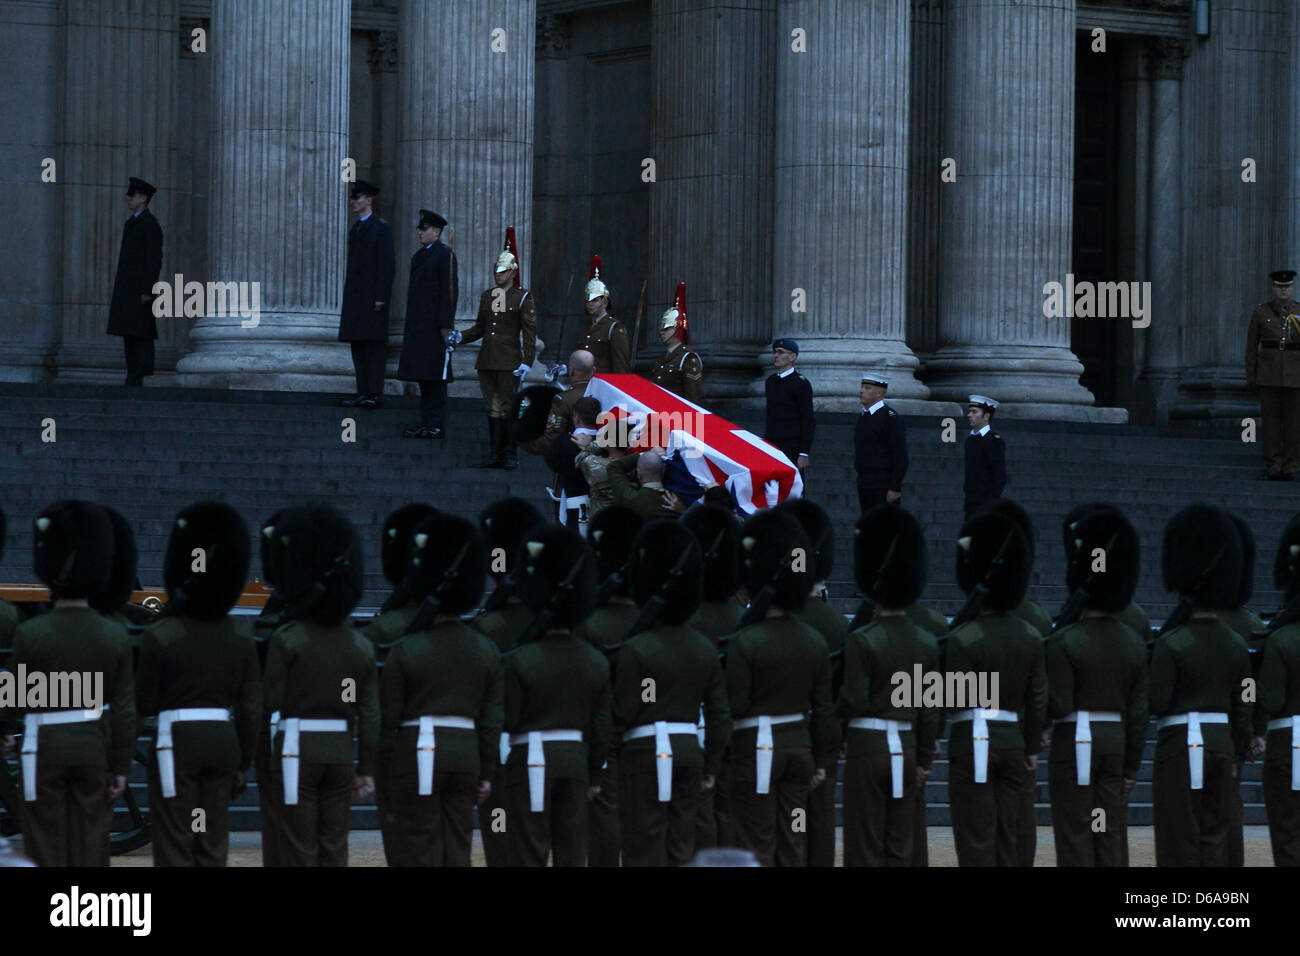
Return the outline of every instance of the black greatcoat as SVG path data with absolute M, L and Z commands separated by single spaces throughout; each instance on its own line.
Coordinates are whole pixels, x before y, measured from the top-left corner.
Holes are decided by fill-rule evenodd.
M 112 294 L 107 334 L 154 339 L 158 338 L 156 323 L 152 310 L 152 288 L 161 270 L 163 250 L 163 232 L 157 220 L 147 207 L 139 214 L 127 220 L 122 238 Z M 150 301 L 142 304 L 141 295 L 151 295 Z
M 341 342 L 368 341 L 386 342 L 388 338 L 389 307 L 395 270 L 395 256 L 392 232 L 387 222 L 372 213 L 364 222 L 354 223 L 348 233 L 348 253 L 338 338 Z M 381 311 L 374 311 L 374 304 L 377 300 L 386 303 Z
M 458 294 L 457 263 L 451 248 L 440 242 L 435 242 L 431 248 L 421 247 L 412 257 L 403 340 L 397 378 L 406 381 L 453 381 L 450 362 L 445 361 L 447 356 L 442 330 L 452 328 Z

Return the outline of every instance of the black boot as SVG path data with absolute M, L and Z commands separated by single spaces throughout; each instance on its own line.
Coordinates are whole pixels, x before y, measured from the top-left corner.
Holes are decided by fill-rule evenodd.
M 511 433 L 511 422 L 506 419 L 500 419 L 502 466 L 507 471 L 517 470 L 518 464 L 515 442 Z
M 489 453 L 481 462 L 474 466 L 481 469 L 501 467 L 502 463 L 500 451 L 500 427 L 502 420 L 489 416 Z

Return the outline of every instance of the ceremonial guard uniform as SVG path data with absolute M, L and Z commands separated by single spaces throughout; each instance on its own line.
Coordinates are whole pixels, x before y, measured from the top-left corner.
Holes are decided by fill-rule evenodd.
M 1296 609 L 1300 586 L 1300 516 L 1291 520 L 1281 537 L 1274 566 L 1274 586 L 1283 592 L 1287 609 L 1278 616 L 1264 646 L 1262 663 L 1259 672 L 1257 709 L 1262 712 L 1255 724 L 1264 724 L 1266 747 L 1263 769 L 1263 788 L 1274 866 L 1300 866 L 1300 622 Z
M 684 623 L 697 607 L 701 596 L 702 554 L 693 534 L 679 523 L 663 519 L 646 524 L 633 547 L 630 575 L 643 629 L 626 640 L 619 651 L 614 679 L 613 710 L 615 732 L 621 737 L 619 800 L 625 866 L 683 866 L 694 854 L 699 807 L 703 791 L 713 787 L 732 728 L 725 686 L 715 644 Z M 697 718 L 703 714 L 703 735 L 697 735 Z
M 664 356 L 651 371 L 650 378 L 652 382 L 693 403 L 701 401 L 702 381 L 702 363 L 698 354 L 688 349 L 690 339 L 685 300 L 685 283 L 679 283 L 676 292 L 675 305 L 663 314 L 658 337 L 667 350 Z
M 888 382 L 884 376 L 874 373 L 862 376 L 860 392 L 862 410 L 854 430 L 855 464 L 860 509 L 864 513 L 877 504 L 898 500 L 909 461 L 906 446 L 905 426 L 901 417 L 883 399 Z
M 1134 633 L 1114 616 L 1130 604 L 1139 573 L 1139 538 L 1134 528 L 1120 512 L 1108 508 L 1081 515 L 1072 525 L 1066 553 L 1066 585 L 1070 592 L 1086 594 L 1082 619 L 1053 633 L 1046 641 L 1045 652 L 1049 689 L 1048 718 L 1054 722 L 1049 753 L 1049 790 L 1057 866 L 1127 866 L 1127 791 L 1137 783 L 1148 724 L 1145 636 Z M 1104 566 L 1096 570 L 1098 548 L 1104 556 Z
M 971 423 L 971 429 L 965 443 L 965 457 L 964 508 L 967 519 L 987 503 L 1001 498 L 1007 480 L 1005 444 L 1000 435 L 991 429 L 990 420 L 999 403 L 989 398 L 971 394 L 967 416 Z
M 598 779 L 610 737 L 610 671 L 604 655 L 571 631 L 595 609 L 596 564 L 585 540 L 565 528 L 535 528 L 524 543 L 519 590 L 520 599 L 547 625 L 544 635 L 518 647 L 505 657 L 506 728 L 511 748 L 505 771 L 508 787 L 508 829 L 514 865 L 545 866 L 549 853 L 555 866 L 582 866 L 587 860 L 587 807 L 592 783 Z
M 163 251 L 163 230 L 147 205 L 157 191 L 154 186 L 136 177 L 129 177 L 127 203 L 133 214 L 125 224 L 112 293 L 107 334 L 121 336 L 124 344 L 127 386 L 142 386 L 143 378 L 154 374 L 155 342 L 158 336 L 153 309 L 153 289 L 161 270 Z
M 794 364 L 799 350 L 797 342 L 789 338 L 779 338 L 773 341 L 774 366 L 778 369 L 765 380 L 765 398 L 766 406 L 764 440 L 776 446 L 797 466 L 804 468 L 811 452 L 815 429 L 812 385 L 796 369 Z M 798 464 L 802 458 L 805 465 Z
M 262 579 L 271 592 L 262 610 L 254 621 L 252 627 L 259 663 L 259 674 L 264 676 L 268 651 L 273 634 L 285 621 L 285 603 L 283 599 L 281 571 L 283 559 L 283 550 L 276 529 L 290 509 L 281 509 L 267 519 L 260 528 L 259 545 Z M 283 866 L 282 839 L 283 803 L 276 786 L 272 785 L 272 735 L 269 720 L 259 720 L 257 744 L 254 756 L 254 774 L 257 787 L 262 860 L 263 867 Z M 264 702 L 265 688 L 263 684 L 262 697 Z
M 1270 273 L 1275 298 L 1255 306 L 1248 323 L 1245 365 L 1247 385 L 1259 389 L 1261 409 L 1261 441 L 1266 471 L 1259 477 L 1274 480 L 1293 480 L 1300 465 L 1300 306 L 1291 296 L 1296 271 L 1280 270 Z
M 505 250 L 498 256 L 494 272 L 495 286 L 482 293 L 475 325 L 459 336 L 460 344 L 482 340 L 475 365 L 488 416 L 490 453 L 479 467 L 513 469 L 517 467 L 517 457 L 508 422 L 519 385 L 534 364 L 536 343 L 536 304 L 528 290 L 521 287 L 514 228 L 508 227 L 506 237 Z
M 909 866 L 918 867 L 928 867 L 927 808 L 925 787 L 923 783 L 916 788 L 916 803 L 914 814 L 913 852 Z M 944 637 L 948 631 L 948 623 L 945 615 L 933 607 L 915 602 L 902 609 L 908 620 L 923 631 L 936 638 Z M 941 735 L 944 724 L 944 715 L 940 711 L 935 738 L 937 752 L 938 740 Z
M 998 512 L 990 512 L 973 517 L 963 525 L 958 542 L 958 584 L 968 595 L 980 585 L 987 590 L 980 616 L 953 629 L 947 639 L 946 671 L 951 674 L 999 676 L 997 708 L 957 707 L 950 716 L 950 787 L 954 840 L 960 866 L 1014 866 L 1023 863 L 1019 848 L 1025 810 L 1024 793 L 1030 787 L 1045 721 L 1047 690 L 1041 638 L 1027 623 L 1009 612 L 1022 601 L 1032 568 L 1032 550 L 1018 523 Z
M 283 801 L 281 863 L 292 866 L 347 866 L 350 797 L 363 798 L 372 793 L 379 715 L 374 645 L 353 630 L 348 618 L 364 590 L 360 543 L 354 527 L 338 512 L 323 507 L 290 511 L 275 528 L 283 549 L 283 590 L 290 620 L 275 633 L 269 648 L 265 674 L 265 717 L 277 726 L 273 736 L 272 784 L 278 788 Z M 357 758 L 354 772 L 353 731 L 357 738 Z
M 261 716 L 261 674 L 252 637 L 229 612 L 241 595 L 250 561 L 250 535 L 240 514 L 225 504 L 205 501 L 182 510 L 174 520 L 163 567 L 168 600 L 162 617 L 142 634 L 136 686 L 137 712 L 142 716 L 158 716 L 157 730 L 149 761 L 149 802 L 154 866 L 225 866 L 228 858 L 229 801 L 252 763 Z M 195 832 L 195 819 L 201 813 L 204 826 Z M 196 548 L 203 558 L 196 571 Z
M 591 324 L 578 340 L 575 349 L 588 351 L 594 356 L 595 374 L 611 373 L 624 374 L 632 372 L 627 328 L 608 313 L 609 291 L 600 274 L 601 263 L 600 256 L 593 254 L 588 282 L 584 291 L 584 300 L 587 314 L 592 318 Z
M 450 248 L 437 240 L 447 220 L 431 210 L 421 210 L 418 223 L 421 246 L 412 256 L 410 270 L 403 341 L 398 370 L 399 379 L 419 382 L 421 425 L 404 430 L 403 437 L 433 439 L 442 438 L 447 384 L 453 381 L 449 333 L 454 332 L 453 324 L 458 296 L 458 276 L 456 259 Z
M 487 561 L 482 541 L 473 525 L 461 517 L 436 514 L 419 524 L 412 537 L 412 574 L 414 592 L 422 602 L 419 613 L 385 662 L 380 687 L 382 726 L 380 761 L 388 764 L 386 779 L 393 790 L 388 801 L 397 823 L 389 865 L 470 866 L 474 805 L 490 791 L 503 723 L 503 681 L 500 655 L 491 641 L 461 623 L 458 616 L 474 608 L 483 592 Z
M 1237 593 L 1242 566 L 1242 543 L 1228 515 L 1218 508 L 1197 503 L 1172 516 L 1164 532 L 1162 566 L 1165 589 L 1179 593 L 1181 607 L 1173 613 L 1180 618 L 1185 605 L 1193 609 L 1189 619 L 1162 634 L 1154 644 L 1150 665 L 1150 710 L 1158 730 L 1153 777 L 1156 862 L 1158 866 L 1223 866 L 1229 864 L 1229 829 L 1233 820 L 1232 789 L 1238 786 L 1237 762 L 1251 744 L 1250 707 L 1242 698 L 1246 680 L 1251 677 L 1246 642 L 1214 618 L 1214 611 L 1230 606 Z
M 373 197 L 379 194 L 379 188 L 359 179 L 353 184 L 350 201 L 352 211 L 360 216 L 350 228 L 347 237 L 347 258 L 338 338 L 350 343 L 357 388 L 355 397 L 342 401 L 344 407 L 378 408 L 383 391 L 389 324 L 389 309 L 395 272 L 395 255 L 392 231 L 387 222 L 372 212 Z
M 935 638 L 912 623 L 902 609 L 918 599 L 925 583 L 925 539 L 916 518 L 900 507 L 876 506 L 859 520 L 854 541 L 855 576 L 861 590 L 878 606 L 873 621 L 846 636 L 844 650 L 844 681 L 837 699 L 837 716 L 848 723 L 844 794 L 844 866 L 909 866 L 914 858 L 916 795 L 931 767 L 941 712 L 940 707 L 896 706 L 893 674 L 911 674 L 918 665 L 925 672 L 938 672 L 939 654 Z
M 11 663 L 16 674 L 23 667 L 29 673 L 77 672 L 103 674 L 102 699 L 94 700 L 95 686 L 84 688 L 82 706 L 99 704 L 102 710 L 72 709 L 61 701 L 9 713 L 23 718 L 22 768 L 22 826 L 25 853 L 39 866 L 109 866 L 112 801 L 122 792 L 132 764 L 136 726 L 131 644 L 125 630 L 83 603 L 105 584 L 114 551 L 112 525 L 102 509 L 85 501 L 59 501 L 43 510 L 35 521 L 34 573 L 49 589 L 54 609 L 17 627 Z
M 812 546 L 801 526 L 789 514 L 773 510 L 756 513 L 742 528 L 742 581 L 752 600 L 762 602 L 777 613 L 739 631 L 728 643 L 726 677 L 734 730 L 727 770 L 730 803 L 741 847 L 752 850 L 763 865 L 806 866 L 806 837 L 798 819 L 805 818 L 811 782 L 826 785 L 839 750 L 839 736 L 833 715 L 830 661 L 824 638 L 792 616 L 804 606 L 811 583 L 811 569 L 797 560 L 798 548 L 807 556 Z
M 1238 589 L 1230 606 L 1215 613 L 1219 621 L 1247 642 L 1248 652 L 1257 642 L 1256 634 L 1264 631 L 1263 621 L 1246 606 L 1253 592 L 1256 552 L 1254 536 L 1249 526 L 1236 513 L 1226 512 L 1237 530 L 1242 546 L 1242 569 Z M 1244 807 L 1240 784 L 1244 762 L 1249 755 L 1244 751 L 1238 754 L 1237 765 L 1238 785 L 1233 787 L 1230 805 L 1231 815 L 1228 830 L 1228 866 L 1239 867 L 1244 865 Z M 1252 714 L 1252 722 L 1258 725 L 1261 715 Z M 1257 673 L 1257 661 L 1252 661 L 1252 673 Z M 1262 735 L 1264 728 L 1261 724 L 1258 733 Z

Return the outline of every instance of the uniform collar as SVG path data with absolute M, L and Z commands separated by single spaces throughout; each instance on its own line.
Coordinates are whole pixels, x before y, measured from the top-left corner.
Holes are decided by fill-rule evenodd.
M 359 223 L 363 223 L 373 215 L 373 213 L 367 213 L 366 215 L 359 218 L 358 221 Z
M 795 372 L 795 366 L 792 364 L 790 367 L 783 371 L 778 373 L 778 377 L 783 378 L 787 377 Z
M 876 412 L 885 407 L 885 400 L 880 400 L 869 407 L 863 407 L 863 413 L 874 415 Z
M 971 436 L 983 436 L 989 432 L 991 428 L 991 424 L 987 424 L 977 431 L 973 430 L 969 431 Z
M 137 218 L 146 210 L 142 209 L 135 211 L 132 215 L 133 219 Z

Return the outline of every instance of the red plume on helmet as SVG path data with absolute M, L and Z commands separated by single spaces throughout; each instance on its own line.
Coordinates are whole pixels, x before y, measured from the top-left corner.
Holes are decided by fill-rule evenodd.
M 589 280 L 593 279 L 600 278 L 601 258 L 598 254 L 593 254 L 591 261 L 589 273 Z
M 517 265 L 514 278 L 514 286 L 517 288 L 521 287 L 521 267 L 518 265 L 520 261 L 516 243 L 515 231 L 513 226 L 508 226 L 505 233 L 504 250 L 510 252 L 515 259 Z
M 678 312 L 676 328 L 676 333 L 684 345 L 690 345 L 690 338 L 686 304 L 686 286 L 684 282 L 679 282 L 676 290 L 674 306 Z

